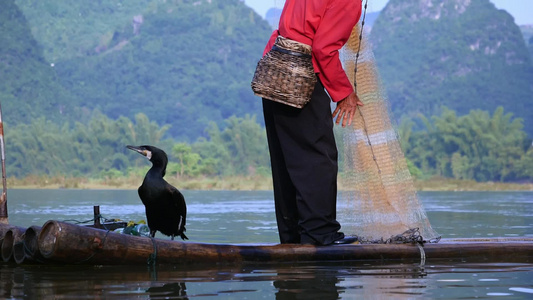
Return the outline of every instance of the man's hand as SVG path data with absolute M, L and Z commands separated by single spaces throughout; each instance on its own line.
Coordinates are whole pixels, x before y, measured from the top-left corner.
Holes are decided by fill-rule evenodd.
M 353 118 L 358 106 L 363 106 L 363 103 L 359 99 L 355 92 L 353 92 L 344 99 L 337 102 L 337 106 L 333 113 L 333 118 L 336 118 L 336 124 L 339 124 L 342 119 L 342 127 L 346 127 L 346 123 L 350 126 Z

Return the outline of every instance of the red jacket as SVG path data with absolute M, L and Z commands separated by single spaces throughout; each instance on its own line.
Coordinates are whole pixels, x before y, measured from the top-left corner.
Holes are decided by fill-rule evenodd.
M 352 30 L 360 18 L 362 5 L 360 0 L 287 0 L 280 18 L 279 29 L 274 31 L 265 49 L 263 56 L 271 49 L 278 35 L 312 46 L 312 52 L 314 69 L 333 101 L 337 102 L 347 97 L 353 90 L 352 86 L 343 69 L 339 57 L 339 49 L 347 42 Z

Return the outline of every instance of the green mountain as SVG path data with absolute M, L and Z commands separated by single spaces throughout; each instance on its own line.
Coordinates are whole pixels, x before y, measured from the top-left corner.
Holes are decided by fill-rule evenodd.
M 278 28 L 280 18 L 282 11 L 282 9 L 280 8 L 270 8 L 266 13 L 265 18 L 268 22 L 271 27 L 271 28 L 276 29 Z
M 473 109 L 493 110 L 500 105 L 517 117 L 523 118 L 526 131 L 533 136 L 533 110 L 530 105 L 533 98 L 533 64 L 520 30 L 510 15 L 505 11 L 496 9 L 488 0 L 423 0 L 390 0 L 374 24 L 371 35 L 374 46 L 374 52 L 380 72 L 387 90 L 393 113 L 398 117 L 412 117 L 420 113 L 427 116 L 440 114 L 443 105 L 463 116 Z
M 112 1 L 116 7 L 118 2 L 135 8 L 113 10 L 103 1 L 77 2 L 71 5 L 69 1 L 59 0 L 52 6 L 41 3 L 34 7 L 26 2 L 23 6 L 26 12 L 39 20 L 32 23 L 47 24 L 47 20 L 55 23 L 54 31 L 64 27 L 82 27 L 66 34 L 57 46 L 65 56 L 59 56 L 55 62 L 55 69 L 63 86 L 78 98 L 69 102 L 84 111 L 97 110 L 114 119 L 123 116 L 130 118 L 141 112 L 161 125 L 170 124 L 170 136 L 184 140 L 193 140 L 203 135 L 207 124 L 212 121 L 222 126 L 225 120 L 233 115 L 242 116 L 248 113 L 260 114 L 261 100 L 253 95 L 250 86 L 253 71 L 271 31 L 267 23 L 239 0 L 223 0 L 195 1 L 187 0 L 165 1 Z M 88 16 L 89 23 L 83 24 L 73 18 L 78 11 L 83 16 Z M 49 34 L 43 44 L 50 46 L 55 34 Z M 46 12 L 39 16 L 35 15 L 36 6 Z M 59 7 L 66 10 L 64 14 L 53 12 Z M 82 40 L 77 34 L 92 32 Z M 81 50 L 78 54 L 70 51 L 79 45 Z M 49 50 L 50 56 L 55 57 L 56 50 Z M 118 20 L 122 20 L 120 29 L 116 29 Z M 126 20 L 127 11 L 131 13 Z
M 255 65 L 271 32 L 269 25 L 239 0 L 150 0 L 66 1 L 5 0 L 0 11 L 0 94 L 6 127 L 6 164 L 9 176 L 43 175 L 68 176 L 107 178 L 142 172 L 146 162 L 125 148 L 125 144 L 153 144 L 165 149 L 173 162 L 167 170 L 170 176 L 256 175 L 269 173 L 267 144 L 261 122 L 260 98 L 251 95 L 250 82 Z M 420 130 L 413 122 L 404 122 L 402 128 L 407 156 L 423 176 L 435 175 L 478 180 L 530 180 L 533 161 L 531 141 L 522 130 L 522 124 L 508 113 L 527 117 L 531 112 L 528 106 L 531 80 L 531 64 L 523 38 L 507 14 L 496 10 L 484 0 L 473 0 L 450 8 L 447 1 L 435 11 L 406 2 L 392 0 L 388 10 L 398 18 L 379 17 L 374 27 L 378 47 L 376 53 L 397 112 L 410 116 L 421 111 L 426 117 Z M 441 104 L 452 108 L 436 116 Z M 531 130 L 530 119 L 526 119 L 526 129 Z M 468 114 L 467 106 L 478 109 Z M 492 106 L 500 102 L 505 109 Z
M 225 126 L 224 120 L 232 116 L 261 115 L 260 100 L 253 95 L 249 85 L 255 65 L 271 32 L 269 24 L 239 0 L 140 0 L 78 1 L 56 0 L 52 1 L 22 0 L 4 2 L 0 15 L 3 33 L 0 53 L 11 63 L 0 65 L 3 79 L 0 83 L 6 119 L 12 122 L 25 122 L 40 115 L 59 123 L 76 120 L 87 122 L 95 109 L 114 119 L 123 116 L 133 119 L 137 113 L 142 113 L 161 126 L 170 123 L 169 135 L 182 140 L 194 141 L 200 136 L 206 136 L 205 128 L 211 120 L 221 127 Z M 533 69 L 531 57 L 518 28 L 509 14 L 498 10 L 487 0 L 452 1 L 391 0 L 373 25 L 372 34 L 377 62 L 396 116 L 438 115 L 444 105 L 462 115 L 473 109 L 494 110 L 498 105 L 524 119 L 525 128 L 532 135 L 533 111 L 527 106 L 533 97 Z
M 525 40 L 530 53 L 533 60 L 533 25 L 521 25 L 520 28 Z
M 530 52 L 530 53 L 533 60 L 533 37 L 530 37 L 528 41 L 528 48 Z
M 0 13 L 0 98 L 6 124 L 27 123 L 40 116 L 45 116 L 50 120 L 61 122 L 66 121 L 66 111 L 73 111 L 71 100 L 75 98 L 67 91 L 61 85 L 54 69 L 44 58 L 42 49 L 33 37 L 24 15 L 15 4 L 13 0 L 7 0 L 2 2 Z
M 44 1 L 38 0 L 15 0 L 15 2 L 23 12 L 29 24 L 32 33 L 43 49 L 45 58 L 51 63 L 75 57 L 81 57 L 94 54 L 104 48 L 113 36 L 114 31 L 122 29 L 124 25 L 132 22 L 133 16 L 141 14 L 150 8 L 157 9 L 159 1 L 147 0 L 124 1 L 120 0 L 69 1 L 63 0 Z

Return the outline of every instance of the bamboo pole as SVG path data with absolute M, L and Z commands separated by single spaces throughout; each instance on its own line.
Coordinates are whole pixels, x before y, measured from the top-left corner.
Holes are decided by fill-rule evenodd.
M 39 251 L 38 244 L 38 237 L 41 230 L 41 226 L 31 226 L 25 231 L 24 238 L 23 243 L 24 241 L 24 248 L 25 258 L 34 261 L 43 261 L 44 259 Z
M 3 240 L 4 237 L 6 233 L 12 226 L 12 225 L 0 223 L 0 241 Z
M 426 244 L 422 247 L 411 244 L 378 244 L 321 246 L 287 244 L 277 245 L 237 245 L 182 242 L 125 235 L 112 232 L 55 221 L 47 221 L 38 236 L 39 249 L 44 258 L 60 263 L 77 264 L 146 264 L 152 256 L 159 264 L 220 264 L 250 262 L 294 262 L 327 261 L 373 261 L 396 260 L 418 262 L 428 259 L 461 260 L 472 260 L 481 259 L 491 261 L 497 261 L 513 259 L 520 261 L 533 259 L 533 240 L 526 242 L 509 240 L 505 243 L 499 242 L 482 242 L 470 243 L 466 242 Z M 509 257 L 509 252 L 513 252 L 513 257 Z
M 100 207 L 98 206 L 93 206 L 94 220 L 94 228 L 102 229 L 102 226 L 100 220 L 101 219 L 100 214 Z
M 14 260 L 17 264 L 20 264 L 24 262 L 26 258 L 25 256 L 24 249 L 24 241 L 23 243 L 24 237 L 25 234 L 24 234 L 23 232 L 20 238 L 20 241 L 14 243 L 12 249 L 12 256 Z
M 1 257 L 4 262 L 10 261 L 13 257 L 13 249 L 15 244 L 22 242 L 22 236 L 25 231 L 25 228 L 18 227 L 12 226 L 6 233 L 2 242 L 1 249 Z
M 13 257 L 16 263 L 19 264 L 33 262 L 44 262 L 44 258 L 40 254 L 37 241 L 38 237 L 41 227 L 37 226 L 31 226 L 25 230 L 25 231 L 21 236 L 20 241 L 13 245 Z
M 341 260 L 368 259 L 380 259 L 384 256 L 392 259 L 415 258 L 419 257 L 418 247 L 411 245 L 403 245 L 399 246 L 405 251 L 396 251 L 389 245 L 368 245 L 355 251 L 353 247 L 336 246 L 332 247 L 318 247 L 310 245 L 261 245 L 248 246 L 242 245 L 190 243 L 125 235 L 112 232 L 55 221 L 48 221 L 43 227 L 39 236 L 39 249 L 44 258 L 54 261 L 67 263 L 108 264 L 146 264 L 151 256 L 155 256 L 156 263 L 180 264 L 197 263 L 235 263 L 239 262 L 304 261 Z
M 6 224 L 0 223 L 0 252 L 6 232 L 12 227 L 8 224 Z M 1 251 L 0 253 L 0 260 L 1 258 Z
M 3 190 L 0 196 L 0 224 L 8 224 L 7 197 L 7 185 L 5 165 L 5 154 L 4 133 L 2 116 L 1 103 L 0 105 L 0 144 L 1 158 L 2 174 L 2 178 Z

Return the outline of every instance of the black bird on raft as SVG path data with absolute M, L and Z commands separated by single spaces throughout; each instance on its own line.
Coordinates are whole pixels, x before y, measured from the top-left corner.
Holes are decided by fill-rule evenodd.
M 156 230 L 169 237 L 173 240 L 175 236 L 179 236 L 184 240 L 189 239 L 185 234 L 186 214 L 187 210 L 184 197 L 180 191 L 168 183 L 164 178 L 168 161 L 168 157 L 164 151 L 156 147 L 147 145 L 137 146 L 132 146 L 128 145 L 127 148 L 143 155 L 149 159 L 153 164 L 151 168 L 147 173 L 141 185 L 138 190 L 138 194 L 146 209 L 146 216 L 151 237 L 155 236 Z

